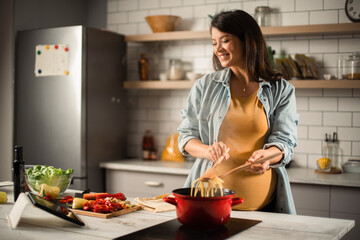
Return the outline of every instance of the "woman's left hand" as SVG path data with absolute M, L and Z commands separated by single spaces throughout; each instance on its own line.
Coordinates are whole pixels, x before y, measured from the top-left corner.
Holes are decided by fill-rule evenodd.
M 266 172 L 266 171 L 270 169 L 270 162 L 269 160 L 262 163 L 253 165 L 246 171 L 248 171 L 254 174 L 262 174 Z M 247 163 L 250 163 L 261 158 L 266 157 L 274 152 L 269 149 L 265 150 L 266 149 L 260 149 L 255 151 L 254 151 L 250 158 L 248 159 Z

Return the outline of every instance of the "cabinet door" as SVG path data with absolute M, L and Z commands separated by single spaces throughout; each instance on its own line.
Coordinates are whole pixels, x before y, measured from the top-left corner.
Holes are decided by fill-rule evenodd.
M 315 185 L 295 183 L 291 183 L 291 187 L 296 209 L 298 215 L 303 215 L 325 217 L 329 217 L 330 193 L 330 186 Z
M 182 188 L 185 182 L 187 175 L 160 174 L 156 173 L 148 173 L 132 171 L 106 170 L 106 192 L 123 192 L 126 196 L 133 197 L 150 197 L 166 193 L 171 193 L 173 189 Z
M 346 219 L 350 219 L 355 220 L 355 227 L 346 235 L 345 235 L 344 239 L 360 239 L 360 188 L 352 187 L 338 187 L 332 186 L 331 189 L 330 217 L 337 218 Z
M 331 189 L 331 202 L 330 211 L 333 212 L 339 212 L 355 214 L 360 214 L 360 188 L 350 187 L 338 187 L 332 186 Z

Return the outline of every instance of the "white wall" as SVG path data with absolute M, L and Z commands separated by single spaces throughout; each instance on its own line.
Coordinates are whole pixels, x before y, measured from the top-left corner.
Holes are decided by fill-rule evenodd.
M 349 22 L 344 12 L 345 0 L 267 0 L 263 1 L 247 0 L 150 0 L 108 0 L 107 25 L 109 29 L 126 35 L 135 34 L 152 33 L 144 18 L 148 15 L 163 14 L 174 14 L 182 17 L 182 23 L 177 30 L 209 30 L 209 21 L 208 14 L 213 15 L 223 9 L 242 9 L 253 15 L 256 6 L 265 5 L 269 6 L 275 11 L 272 16 L 273 25 L 297 25 L 339 23 L 345 23 Z M 350 157 L 360 157 L 360 89 L 296 89 L 297 108 L 300 115 L 299 142 L 294 158 L 297 165 L 307 167 L 315 168 L 315 160 L 320 157 L 325 133 L 337 132 L 340 140 L 340 145 L 346 161 Z M 167 137 L 175 131 L 180 121 L 180 109 L 186 106 L 186 100 L 189 90 L 130 90 L 129 106 L 131 110 L 129 118 L 131 123 L 129 130 L 129 146 L 128 155 L 133 156 L 140 156 L 141 150 L 141 139 L 145 129 L 152 129 L 155 134 L 159 151 L 162 151 Z M 158 73 L 166 70 L 169 58 L 179 58 L 183 60 L 186 69 L 204 73 L 212 71 L 212 66 L 211 62 L 212 50 L 210 39 L 204 40 L 176 41 L 164 43 L 129 44 L 128 53 L 128 80 L 133 81 L 138 80 L 137 62 L 142 52 L 146 53 L 151 61 L 151 74 L 153 79 L 158 79 Z M 353 52 L 360 50 L 359 34 L 337 35 L 320 35 L 305 36 L 267 37 L 267 44 L 276 50 L 277 56 L 281 52 L 288 54 L 302 53 L 314 58 L 318 65 L 321 75 L 326 72 L 335 75 L 336 60 L 339 55 L 348 55 Z

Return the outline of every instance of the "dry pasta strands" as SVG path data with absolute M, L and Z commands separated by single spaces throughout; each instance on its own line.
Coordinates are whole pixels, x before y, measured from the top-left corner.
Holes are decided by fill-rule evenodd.
M 202 178 L 199 178 L 194 181 L 191 186 L 191 196 L 196 196 L 199 191 L 201 192 L 201 197 L 214 197 L 216 191 L 220 191 L 221 196 L 223 196 L 223 180 L 216 176 L 215 177 L 210 179 L 207 181 L 202 181 Z

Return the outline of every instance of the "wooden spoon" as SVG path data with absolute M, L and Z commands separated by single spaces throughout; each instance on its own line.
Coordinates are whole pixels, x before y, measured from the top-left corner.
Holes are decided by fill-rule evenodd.
M 279 153 L 275 153 L 263 158 L 261 158 L 250 163 L 246 163 L 237 167 L 236 167 L 225 173 L 217 177 L 222 178 L 234 172 L 249 169 L 252 165 L 262 163 L 275 157 L 277 157 L 283 154 L 283 152 L 277 152 Z M 201 176 L 201 180 L 199 181 L 206 182 L 207 182 L 217 176 L 216 172 L 214 167 L 213 167 L 203 172 L 205 173 Z

